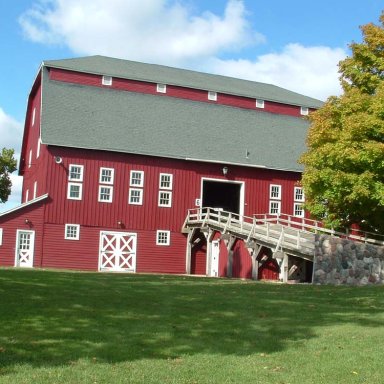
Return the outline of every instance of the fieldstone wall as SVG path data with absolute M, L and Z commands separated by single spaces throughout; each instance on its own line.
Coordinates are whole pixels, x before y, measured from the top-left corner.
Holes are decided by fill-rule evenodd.
M 361 243 L 326 235 L 316 235 L 314 265 L 313 284 L 329 284 L 338 285 L 342 284 L 355 285 L 380 284 L 384 284 L 384 247 Z

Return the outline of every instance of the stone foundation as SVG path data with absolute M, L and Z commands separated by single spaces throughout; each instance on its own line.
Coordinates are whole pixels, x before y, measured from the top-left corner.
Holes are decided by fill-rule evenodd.
M 338 285 L 342 284 L 355 285 L 384 284 L 384 247 L 361 243 L 326 235 L 316 235 L 314 264 L 313 279 L 313 284 L 327 284 Z

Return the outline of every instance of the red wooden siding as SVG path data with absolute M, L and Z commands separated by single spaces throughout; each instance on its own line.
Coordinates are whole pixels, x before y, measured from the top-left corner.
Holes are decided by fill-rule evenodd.
M 233 250 L 233 259 L 232 276 L 239 278 L 252 279 L 252 260 L 243 240 L 238 239 L 235 243 Z
M 167 85 L 167 89 L 165 94 L 156 92 L 157 84 L 143 81 L 118 78 L 113 78 L 112 86 L 106 86 L 102 85 L 102 76 L 100 75 L 77 72 L 54 68 L 50 68 L 50 79 L 58 81 L 75 83 L 87 85 L 128 91 L 133 92 L 138 92 L 163 96 L 183 98 L 195 101 L 214 103 L 242 108 L 251 109 L 261 112 L 267 112 L 283 114 L 294 116 L 300 116 L 300 106 L 284 104 L 272 101 L 265 100 L 264 109 L 256 108 L 256 100 L 253 98 L 228 94 L 218 93 L 217 97 L 217 101 L 212 101 L 208 100 L 208 90 L 196 89 L 172 85 Z

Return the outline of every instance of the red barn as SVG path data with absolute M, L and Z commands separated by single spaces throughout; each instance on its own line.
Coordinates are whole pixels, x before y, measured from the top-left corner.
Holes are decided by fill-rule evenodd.
M 212 207 L 243 215 L 266 213 L 277 214 L 282 212 L 295 216 L 303 217 L 304 195 L 299 183 L 302 169 L 297 160 L 304 149 L 308 123 L 302 116 L 322 105 L 320 101 L 272 85 L 157 65 L 146 64 L 99 56 L 43 62 L 31 90 L 28 101 L 19 171 L 23 178 L 22 205 L 0 215 L 0 266 L 59 268 L 104 271 L 207 274 L 218 276 L 228 275 L 226 246 L 218 231 L 211 240 L 216 250 L 216 270 L 207 267 L 207 240 L 203 233 L 195 233 L 194 246 L 190 257 L 186 257 L 188 238 L 181 230 L 188 210 L 197 207 Z M 251 261 L 244 242 L 239 240 L 232 244 L 233 260 L 231 275 L 235 277 L 252 278 Z M 258 274 L 260 278 L 277 278 L 278 270 L 265 249 L 268 261 Z

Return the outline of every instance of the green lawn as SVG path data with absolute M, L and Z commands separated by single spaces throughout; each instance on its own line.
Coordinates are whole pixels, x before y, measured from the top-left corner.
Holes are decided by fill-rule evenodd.
M 383 383 L 384 347 L 384 287 L 341 287 L 269 284 L 247 281 L 169 276 L 83 273 L 34 270 L 0 269 L 0 383 L 146 383 L 221 383 L 309 383 Z

